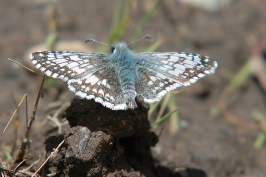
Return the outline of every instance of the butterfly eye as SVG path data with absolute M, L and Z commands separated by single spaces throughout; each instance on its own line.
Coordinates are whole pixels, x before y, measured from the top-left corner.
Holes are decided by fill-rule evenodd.
M 113 45 L 111 48 L 111 53 L 114 53 L 116 49 L 115 48 Z

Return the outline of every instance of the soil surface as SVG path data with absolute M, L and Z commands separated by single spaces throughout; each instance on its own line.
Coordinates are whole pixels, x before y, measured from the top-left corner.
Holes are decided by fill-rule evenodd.
M 148 108 L 141 105 L 135 111 L 111 111 L 92 101 L 74 99 L 74 94 L 68 91 L 66 83 L 47 78 L 38 107 L 35 120 L 32 126 L 30 134 L 31 143 L 26 160 L 17 170 L 27 169 L 23 174 L 29 174 L 36 171 L 53 150 L 64 140 L 56 153 L 38 174 L 42 176 L 53 173 L 63 176 L 136 176 L 219 177 L 266 177 L 266 146 L 262 144 L 259 148 L 257 138 L 265 136 L 266 109 L 264 80 L 262 76 L 264 63 L 260 64 L 254 62 L 261 58 L 263 51 L 266 47 L 266 0 L 235 0 L 229 5 L 214 11 L 207 11 L 172 0 L 166 0 L 161 3 L 151 16 L 141 35 L 151 35 L 155 43 L 143 41 L 134 45 L 135 50 L 139 52 L 159 41 L 161 45 L 155 51 L 169 51 L 198 53 L 209 56 L 218 62 L 219 66 L 215 74 L 200 80 L 191 86 L 183 88 L 175 97 L 178 107 L 178 129 L 172 130 L 173 121 L 169 120 L 157 128 L 151 129 L 147 117 Z M 28 54 L 37 50 L 43 50 L 43 47 L 35 44 L 43 44 L 54 24 L 53 17 L 53 5 L 45 1 L 19 1 L 1 0 L 0 5 L 0 39 L 0 93 L 0 129 L 3 130 L 24 94 L 28 94 L 27 101 L 28 117 L 31 116 L 42 78 L 6 60 L 10 58 L 34 69 L 29 60 Z M 58 0 L 58 9 L 59 40 L 56 50 L 98 51 L 97 44 L 88 44 L 84 45 L 83 41 L 90 38 L 105 42 L 109 39 L 113 15 L 117 8 L 115 1 L 82 1 Z M 0 134 L 0 170 L 10 177 L 18 162 L 13 164 L 18 150 L 24 139 L 26 119 L 26 107 L 23 101 L 17 115 L 4 134 Z M 126 22 L 128 26 L 122 39 L 130 42 L 139 22 L 148 10 L 152 8 L 153 1 L 139 1 L 132 1 L 129 17 Z M 251 61 L 257 67 L 247 74 L 243 68 Z

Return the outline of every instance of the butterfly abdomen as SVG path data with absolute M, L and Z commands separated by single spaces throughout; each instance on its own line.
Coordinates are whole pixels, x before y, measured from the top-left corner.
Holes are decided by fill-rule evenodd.
M 112 62 L 113 62 L 116 69 L 116 73 L 118 80 L 121 92 L 121 96 L 122 102 L 126 103 L 127 107 L 128 108 L 133 109 L 137 107 L 135 100 L 137 94 L 136 93 L 135 85 L 136 79 L 136 67 L 135 58 L 136 58 L 134 53 L 129 51 L 125 52 L 118 47 L 119 48 L 115 51 L 117 52 L 113 54 Z
M 122 97 L 126 100 L 124 100 L 127 104 L 128 108 L 134 109 L 137 106 L 135 102 L 136 94 L 135 88 L 136 76 L 135 67 L 133 62 L 128 62 L 122 67 L 121 68 L 119 73 L 120 89 L 121 87 Z

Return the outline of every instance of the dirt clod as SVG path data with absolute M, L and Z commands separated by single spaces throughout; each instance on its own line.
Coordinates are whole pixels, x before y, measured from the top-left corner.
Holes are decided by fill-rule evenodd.
M 139 106 L 136 110 L 118 111 L 113 111 L 93 101 L 79 99 L 75 99 L 66 111 L 66 117 L 72 127 L 65 133 L 64 137 L 66 141 L 58 154 L 49 161 L 49 168 L 58 172 L 64 176 L 152 176 L 156 176 L 156 172 L 154 162 L 151 154 L 150 147 L 155 145 L 158 140 L 156 135 L 150 131 L 150 125 L 147 118 L 147 109 Z M 53 137 L 50 142 L 56 142 Z M 53 173 L 50 170 L 48 173 Z M 50 144 L 46 142 L 47 146 Z

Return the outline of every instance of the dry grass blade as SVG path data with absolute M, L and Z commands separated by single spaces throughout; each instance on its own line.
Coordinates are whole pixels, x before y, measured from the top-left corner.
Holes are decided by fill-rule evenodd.
M 28 70 L 42 77 L 44 76 L 40 74 L 35 72 L 35 71 L 17 62 L 11 59 L 7 59 L 10 61 Z
M 23 158 L 26 152 L 26 150 L 29 146 L 30 145 L 30 141 L 29 137 L 32 124 L 35 119 L 35 116 L 37 109 L 40 97 L 41 97 L 42 93 L 42 89 L 44 84 L 45 78 L 46 77 L 43 77 L 41 85 L 39 90 L 38 95 L 35 102 L 34 108 L 32 114 L 32 115 L 28 124 L 27 125 L 26 130 L 24 135 L 24 139 L 20 148 L 14 162 L 18 162 L 22 161 Z M 13 163 L 12 167 L 14 165 Z
M 15 172 L 26 160 L 27 159 L 23 159 L 14 169 Z
M 23 101 L 27 96 L 27 94 L 25 94 L 21 100 L 13 114 L 5 127 L 3 131 L 4 134 L 6 130 L 13 119 L 19 108 Z
M 36 171 L 32 176 L 33 177 L 37 175 L 37 174 L 43 167 L 48 161 L 48 160 L 56 154 L 61 146 L 62 146 L 65 141 L 64 139 L 57 147 L 49 156 L 43 163 Z
M 68 122 L 67 121 L 61 122 L 60 122 L 59 118 L 58 118 L 60 114 L 65 111 L 68 106 L 69 108 L 70 103 L 68 102 L 61 104 L 59 109 L 57 110 L 56 111 L 53 115 L 48 115 L 47 118 L 49 120 L 58 128 L 58 133 L 61 134 L 62 132 L 62 126 L 68 124 Z

